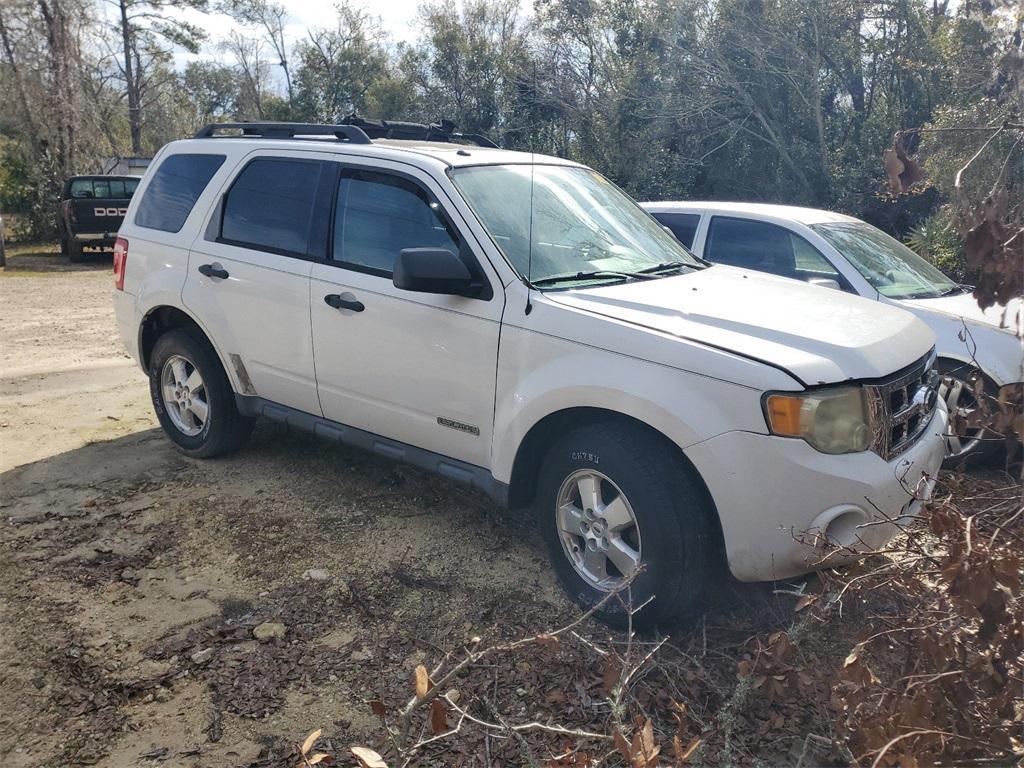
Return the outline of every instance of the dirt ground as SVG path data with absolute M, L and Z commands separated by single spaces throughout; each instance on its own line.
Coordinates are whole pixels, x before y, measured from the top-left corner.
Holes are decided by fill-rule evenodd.
M 112 284 L 109 259 L 73 268 L 53 253 L 15 254 L 0 277 L 0 711 L 0 763 L 8 767 L 62 765 L 136 766 L 150 758 L 165 766 L 238 766 L 251 764 L 276 738 L 294 742 L 320 726 L 350 742 L 380 738 L 366 700 L 378 698 L 382 669 L 403 681 L 423 657 L 496 623 L 525 624 L 532 615 L 559 615 L 570 611 L 547 568 L 544 554 L 529 522 L 509 516 L 478 496 L 425 474 L 263 422 L 245 449 L 228 459 L 202 463 L 182 457 L 156 427 L 144 376 L 122 350 L 109 300 Z M 252 628 L 266 621 L 284 623 L 285 638 L 262 643 L 252 638 Z
M 325 729 L 321 747 L 342 755 L 354 743 L 385 751 L 389 743 L 369 703 L 382 700 L 391 712 L 411 695 L 411 676 L 417 664 L 432 665 L 475 635 L 500 640 L 542 633 L 577 617 L 554 581 L 533 522 L 433 476 L 263 421 L 238 455 L 207 462 L 186 459 L 164 438 L 152 413 L 145 377 L 122 351 L 109 299 L 112 282 L 109 258 L 71 267 L 50 248 L 13 249 L 0 283 L 0 761 L 7 768 L 66 766 L 220 768 L 297 766 L 293 745 L 316 728 Z M 852 605 L 844 622 L 818 626 L 794 612 L 801 587 L 723 583 L 715 588 L 708 613 L 675 631 L 634 685 L 629 714 L 648 712 L 686 738 L 709 733 L 698 763 L 812 764 L 844 762 L 831 708 L 835 674 L 854 645 L 864 607 Z M 585 623 L 573 642 L 489 664 L 457 680 L 456 694 L 486 705 L 497 719 L 552 721 L 601 730 L 612 716 L 600 647 L 635 647 L 603 626 Z M 736 680 L 753 644 L 780 629 L 801 637 L 799 663 L 812 672 L 785 703 Z M 516 740 L 476 730 L 426 755 L 417 765 L 514 766 L 526 764 Z M 558 750 L 579 747 L 542 733 L 532 746 L 552 766 Z M 990 506 L 990 488 L 1006 489 L 1007 478 L 994 472 L 975 502 Z M 616 766 L 615 752 L 599 741 L 584 747 Z M 648 638 L 635 640 L 637 657 L 656 643 Z

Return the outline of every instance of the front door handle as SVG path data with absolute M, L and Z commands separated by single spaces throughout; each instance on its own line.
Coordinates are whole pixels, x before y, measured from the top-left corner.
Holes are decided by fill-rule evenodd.
M 346 299 L 337 294 L 329 294 L 324 297 L 324 301 L 330 306 L 337 309 L 347 309 L 356 312 L 362 312 L 365 308 L 362 302 L 352 299 L 353 300 Z
M 198 271 L 205 276 L 225 279 L 229 277 L 229 272 L 218 265 L 214 264 L 204 264 L 198 267 Z

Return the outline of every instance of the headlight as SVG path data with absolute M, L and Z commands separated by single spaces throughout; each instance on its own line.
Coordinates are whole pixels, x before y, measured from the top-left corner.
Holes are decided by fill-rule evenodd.
M 864 389 L 858 386 L 825 389 L 801 393 L 771 393 L 765 399 L 765 414 L 769 429 L 775 435 L 801 438 L 819 451 L 830 454 L 839 454 L 863 451 L 870 447 L 871 433 Z

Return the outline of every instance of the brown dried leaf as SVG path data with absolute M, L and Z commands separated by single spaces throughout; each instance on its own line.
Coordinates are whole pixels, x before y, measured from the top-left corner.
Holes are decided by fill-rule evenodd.
M 322 734 L 322 729 L 318 729 L 309 734 L 303 743 L 300 750 L 303 755 L 306 755 L 312 748 L 315 743 L 320 737 Z
M 620 678 L 622 669 L 620 660 L 616 656 L 609 655 L 602 658 L 601 662 L 602 682 L 602 691 L 606 696 L 610 696 L 615 687 L 618 683 Z
M 625 760 L 632 762 L 633 752 L 630 744 L 619 730 L 616 730 L 613 735 L 613 739 L 616 747 Z
M 700 745 L 702 741 L 701 737 L 696 737 L 692 739 L 688 745 L 684 748 L 678 735 L 673 738 L 673 745 L 675 756 L 677 763 L 682 764 L 686 763 L 693 755 Z
M 633 768 L 654 768 L 658 763 L 657 758 L 661 747 L 654 743 L 653 722 L 647 717 L 642 727 L 634 735 L 632 746 L 632 762 Z
M 316 753 L 306 761 L 309 765 L 328 764 L 333 763 L 333 757 L 326 753 Z
M 430 725 L 433 736 L 443 733 L 448 730 L 447 715 L 447 711 L 443 702 L 440 698 L 436 698 L 431 702 L 430 721 Z
M 387 709 L 383 702 L 377 700 L 373 700 L 369 702 L 373 714 L 381 718 L 387 717 Z
M 359 768 L 388 768 L 382 757 L 376 752 L 369 748 L 354 746 L 349 749 L 359 764 Z
M 560 647 L 560 641 L 558 637 L 545 633 L 537 634 L 536 641 L 537 643 L 544 647 L 555 648 Z
M 416 667 L 415 672 L 415 694 L 417 698 L 421 698 L 425 697 L 429 690 L 429 675 L 425 666 L 421 664 Z

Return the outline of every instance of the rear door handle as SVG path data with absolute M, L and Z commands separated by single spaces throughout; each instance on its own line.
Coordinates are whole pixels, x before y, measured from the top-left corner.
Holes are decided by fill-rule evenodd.
M 362 302 L 355 300 L 346 299 L 337 294 L 329 294 L 324 297 L 324 301 L 330 306 L 337 309 L 347 309 L 356 312 L 362 312 L 365 308 Z
M 218 265 L 214 264 L 204 264 L 198 267 L 198 271 L 205 276 L 225 279 L 229 277 L 229 272 Z

